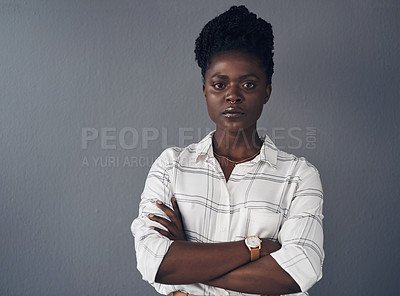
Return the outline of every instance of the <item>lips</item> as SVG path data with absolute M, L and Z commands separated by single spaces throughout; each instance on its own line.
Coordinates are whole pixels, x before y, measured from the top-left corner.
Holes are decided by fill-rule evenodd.
M 243 110 L 237 107 L 227 107 L 222 113 L 222 115 L 228 118 L 239 118 L 245 115 L 245 111 L 244 113 Z

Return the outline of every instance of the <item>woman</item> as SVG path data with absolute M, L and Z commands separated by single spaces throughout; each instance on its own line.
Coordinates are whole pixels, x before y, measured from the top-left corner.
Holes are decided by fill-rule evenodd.
M 138 217 L 132 224 L 139 271 L 145 280 L 152 284 L 159 293 L 178 295 L 200 295 L 287 294 L 306 295 L 306 291 L 322 276 L 323 251 L 322 214 L 322 188 L 317 170 L 303 158 L 280 151 L 267 136 L 260 138 L 256 129 L 258 119 L 271 94 L 271 80 L 273 72 L 273 37 L 271 25 L 250 12 L 243 6 L 234 6 L 206 24 L 196 41 L 196 59 L 202 71 L 204 96 L 206 100 L 209 115 L 216 125 L 216 129 L 198 143 L 182 148 L 168 148 L 157 159 L 150 170 L 142 196 Z

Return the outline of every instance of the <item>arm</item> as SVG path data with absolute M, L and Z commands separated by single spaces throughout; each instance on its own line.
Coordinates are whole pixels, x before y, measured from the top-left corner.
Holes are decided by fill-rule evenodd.
M 249 254 L 243 241 L 223 243 L 198 243 L 182 241 L 174 241 L 159 268 L 156 278 L 156 282 L 167 284 L 188 284 L 202 282 L 206 282 L 225 274 L 238 267 L 249 262 Z
M 137 267 L 143 278 L 151 284 L 160 283 L 197 283 L 204 282 L 223 275 L 236 268 L 250 261 L 250 254 L 243 241 L 213 244 L 205 244 L 189 242 L 185 242 L 185 237 L 180 217 L 171 219 L 164 210 L 177 206 L 175 200 L 170 202 L 173 190 L 170 178 L 170 171 L 175 165 L 168 159 L 175 159 L 167 154 L 176 152 L 171 149 L 165 151 L 155 162 L 149 172 L 141 199 L 138 217 L 133 221 L 131 229 L 134 236 L 137 262 Z M 169 285 L 157 285 L 166 293 L 174 288 Z M 171 221 L 175 221 L 181 227 L 176 228 Z M 157 199 L 163 203 L 156 203 Z M 265 253 L 268 251 L 264 247 Z
M 167 231 L 160 228 L 153 228 L 163 235 L 174 240 L 157 273 L 156 281 L 167 284 L 185 284 L 199 282 L 218 287 L 248 293 L 258 293 L 267 294 L 276 293 L 281 294 L 301 291 L 296 283 L 275 261 L 269 254 L 280 249 L 279 245 L 267 239 L 263 239 L 261 254 L 262 258 L 250 263 L 249 251 L 243 241 L 213 244 L 185 242 L 180 212 L 174 196 L 171 200 L 173 210 L 161 203 L 156 205 L 168 216 L 170 220 L 155 216 L 149 218 L 165 227 Z
M 271 256 L 265 256 L 256 261 L 250 263 L 238 268 L 219 278 L 217 278 L 206 283 L 206 284 L 217 287 L 245 293 L 256 294 L 287 294 L 300 292 L 300 288 L 290 275 L 283 270 Z
M 302 291 L 308 291 L 322 276 L 322 267 L 324 258 L 323 241 L 323 228 L 322 224 L 323 216 L 322 212 L 323 198 L 323 194 L 322 187 L 318 171 L 311 165 L 304 160 L 295 173 L 300 176 L 300 180 L 292 198 L 286 221 L 284 221 L 278 235 L 278 239 L 282 246 L 280 250 L 271 254 L 275 260 L 298 284 Z
M 278 251 L 272 253 L 268 256 L 257 261 L 239 268 L 224 276 L 211 282 L 210 285 L 227 288 L 232 290 L 264 292 L 270 293 L 291 293 L 289 292 L 280 292 L 280 287 L 286 289 L 292 293 L 296 291 L 306 291 L 314 285 L 322 276 L 322 266 L 324 258 L 323 241 L 322 215 L 323 193 L 321 183 L 318 171 L 311 165 L 307 162 L 303 162 L 296 171 L 296 175 L 300 176 L 300 181 L 292 198 L 286 221 L 284 221 L 279 232 L 278 238 L 282 246 Z M 245 287 L 258 288 L 253 290 L 249 290 Z M 252 264 L 254 269 L 249 270 Z M 289 274 L 292 282 L 290 284 Z M 263 275 L 262 279 L 259 275 Z M 246 276 L 246 280 L 242 279 Z M 245 286 L 248 282 L 249 286 Z
M 157 200 L 156 206 L 165 213 L 170 219 L 166 219 L 155 215 L 149 215 L 149 219 L 163 225 L 167 230 L 156 227 L 152 228 L 164 236 L 174 241 L 171 245 L 159 268 L 156 277 L 156 282 L 167 284 L 188 284 L 192 283 L 205 282 L 221 276 L 240 266 L 244 265 L 250 261 L 249 252 L 243 241 L 220 243 L 199 243 L 186 241 L 182 224 L 181 216 L 175 197 L 171 198 L 172 209 Z
M 282 245 L 280 249 L 270 255 L 280 268 L 273 269 L 267 273 L 263 272 L 262 281 L 272 283 L 276 277 L 278 281 L 276 287 L 284 287 L 282 292 L 296 290 L 300 287 L 303 292 L 307 290 L 322 276 L 321 272 L 323 259 L 322 238 L 322 190 L 318 173 L 313 167 L 303 170 L 304 166 L 301 166 L 303 172 L 298 172 L 301 180 L 292 199 L 286 220 L 283 223 L 278 238 Z M 159 213 L 166 218 L 164 225 L 157 216 L 150 218 L 155 226 L 163 225 L 167 230 L 163 232 L 157 227 L 152 228 L 153 232 L 159 232 L 160 236 L 169 241 L 171 247 L 158 262 L 157 268 L 153 279 L 157 278 L 157 282 L 179 283 L 187 274 L 179 274 L 179 269 L 185 265 L 182 261 L 180 255 L 175 252 L 169 252 L 177 241 L 169 234 L 171 219 L 152 198 L 152 210 L 146 213 Z M 242 287 L 236 276 L 244 276 L 238 272 L 248 273 L 250 267 L 254 268 L 258 265 L 254 262 L 250 264 L 243 264 L 234 269 L 209 280 L 201 274 L 202 278 L 189 278 L 192 283 L 201 282 L 229 289 L 249 289 Z M 191 252 L 189 247 L 178 251 L 187 252 L 188 256 L 197 258 L 189 272 L 189 276 L 200 266 L 206 266 L 205 275 L 212 270 L 212 263 L 215 258 L 209 258 L 210 262 L 206 262 L 195 252 Z M 172 268 L 175 273 L 173 278 L 165 279 L 166 274 L 171 262 L 176 263 Z M 297 283 L 298 287 L 286 281 L 284 276 L 279 275 L 283 270 Z M 265 290 L 265 293 L 275 293 L 275 290 Z M 273 266 L 274 262 L 270 260 L 266 265 Z M 170 201 L 164 195 L 163 202 Z M 233 259 L 230 255 L 228 263 Z M 212 245 L 217 248 L 218 243 Z M 146 263 L 146 259 L 141 260 Z

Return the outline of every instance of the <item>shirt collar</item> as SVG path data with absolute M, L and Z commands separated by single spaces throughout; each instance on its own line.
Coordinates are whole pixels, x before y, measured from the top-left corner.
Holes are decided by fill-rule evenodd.
M 261 147 L 260 154 L 250 162 L 255 162 L 262 161 L 266 162 L 271 166 L 276 169 L 277 167 L 277 163 L 278 149 L 270 138 L 266 134 L 260 138 L 263 142 L 263 146 Z M 197 145 L 196 150 L 197 156 L 197 160 L 204 157 L 213 157 L 212 138 L 215 131 L 216 130 L 212 131 L 200 141 Z

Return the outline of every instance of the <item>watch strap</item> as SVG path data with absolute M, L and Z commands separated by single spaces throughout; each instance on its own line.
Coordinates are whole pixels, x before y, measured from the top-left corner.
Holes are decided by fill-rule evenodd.
M 251 248 L 250 253 L 251 257 L 251 261 L 254 261 L 260 258 L 260 248 Z

